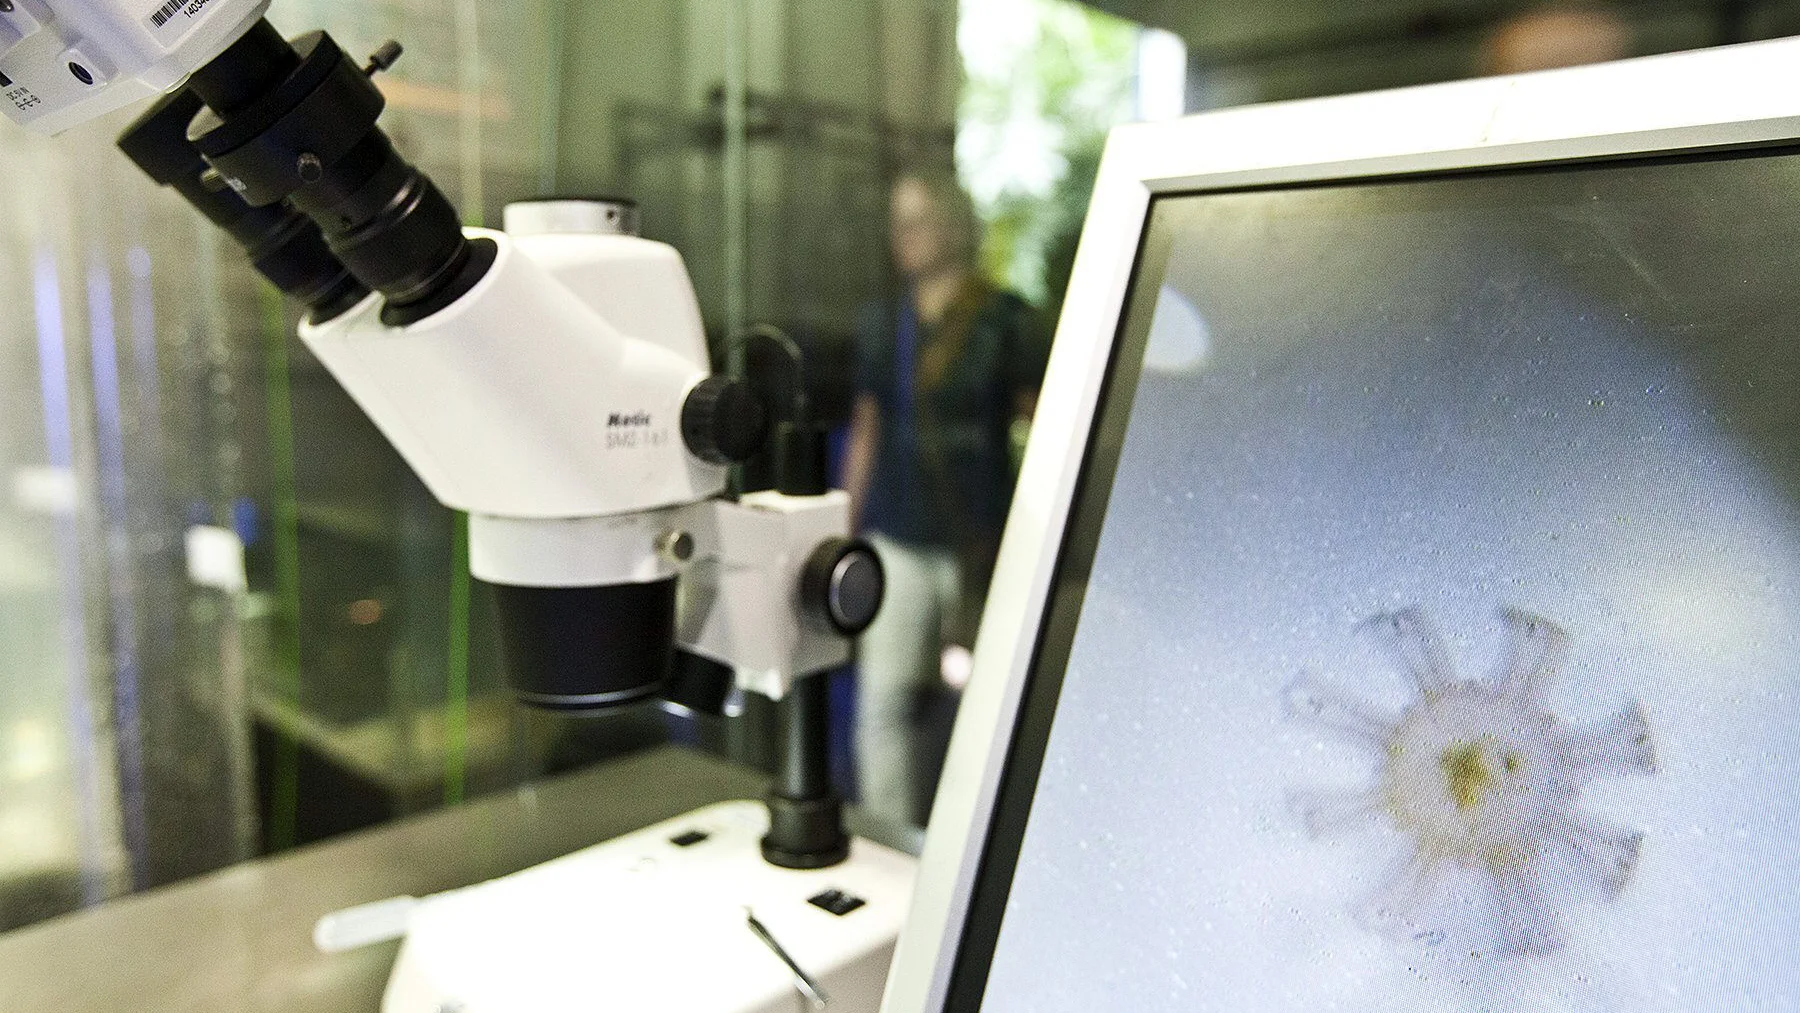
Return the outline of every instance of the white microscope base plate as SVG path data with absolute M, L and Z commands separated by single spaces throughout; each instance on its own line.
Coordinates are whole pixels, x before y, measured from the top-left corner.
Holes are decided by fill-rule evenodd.
M 769 819 L 762 803 L 741 801 L 717 804 L 498 880 L 428 898 L 414 914 L 382 1004 L 385 1013 L 529 1013 L 582 1010 L 661 1011 L 668 1013 L 792 1013 L 808 1008 L 787 968 L 746 924 L 747 907 L 825 991 L 833 1013 L 876 1013 L 896 940 L 910 902 L 916 859 L 858 838 L 847 862 L 819 871 L 777 869 L 762 860 L 759 843 Z M 810 900 L 832 889 L 864 902 L 846 914 L 834 914 Z

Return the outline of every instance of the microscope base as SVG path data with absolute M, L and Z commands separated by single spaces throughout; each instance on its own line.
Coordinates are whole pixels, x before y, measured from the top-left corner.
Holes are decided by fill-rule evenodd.
M 747 924 L 746 908 L 826 993 L 833 1013 L 875 1013 L 879 1008 L 893 950 L 909 904 L 917 860 L 866 840 L 854 839 L 849 860 L 824 870 L 796 871 L 770 866 L 759 853 L 769 816 L 762 803 L 743 801 L 714 805 L 501 879 L 436 896 L 416 909 L 383 1000 L 384 1013 L 529 1013 L 578 1009 L 699 1013 L 792 1013 L 809 1008 L 791 972 Z

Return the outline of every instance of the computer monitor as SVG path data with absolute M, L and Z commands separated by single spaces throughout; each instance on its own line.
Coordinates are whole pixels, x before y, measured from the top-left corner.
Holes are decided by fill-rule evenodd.
M 1107 147 L 914 901 L 889 987 L 887 1013 L 1438 1011 L 1800 1010 L 1800 577 L 1800 41 L 1781 41 L 1550 73 L 1234 110 L 1116 131 Z

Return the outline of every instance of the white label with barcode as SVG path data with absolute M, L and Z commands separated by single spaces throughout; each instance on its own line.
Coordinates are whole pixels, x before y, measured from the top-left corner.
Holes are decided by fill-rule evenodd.
M 146 23 L 165 45 L 185 35 L 196 23 L 213 0 L 169 0 L 146 17 Z

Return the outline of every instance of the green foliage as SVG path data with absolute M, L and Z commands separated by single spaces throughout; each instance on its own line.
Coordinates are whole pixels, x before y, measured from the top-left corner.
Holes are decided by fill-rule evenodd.
M 1071 276 L 1077 247 L 1096 178 L 1104 146 L 1104 134 L 1089 137 L 1067 155 L 1067 168 L 1045 210 L 1044 221 L 1046 239 L 1043 248 L 1042 277 L 1045 288 L 1044 305 L 1052 322 L 1060 317 L 1061 304 Z
M 1060 300 L 1107 130 L 1130 117 L 1139 27 L 1069 0 L 964 0 L 961 44 L 967 76 L 959 112 L 958 161 L 986 227 L 982 263 L 991 275 L 1034 301 L 1053 309 Z

